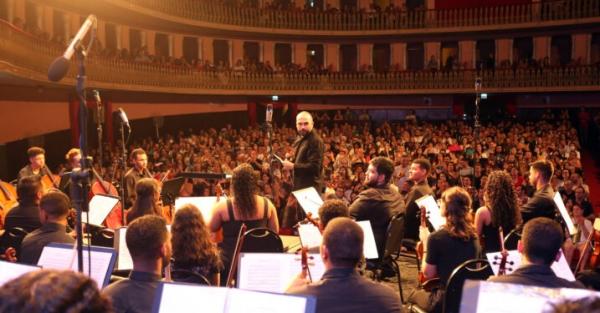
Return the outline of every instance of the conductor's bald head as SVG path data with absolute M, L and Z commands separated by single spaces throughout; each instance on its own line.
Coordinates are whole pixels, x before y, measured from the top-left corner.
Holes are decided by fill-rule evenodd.
M 343 217 L 338 217 L 330 221 L 327 225 L 324 231 L 321 252 L 324 261 L 329 263 L 334 267 L 355 267 L 362 257 L 364 236 L 362 229 L 356 222 L 349 218 Z
M 310 113 L 306 111 L 299 112 L 296 118 L 296 125 L 298 133 L 302 136 L 304 136 L 310 132 L 313 128 L 314 122 L 313 124 L 313 119 Z

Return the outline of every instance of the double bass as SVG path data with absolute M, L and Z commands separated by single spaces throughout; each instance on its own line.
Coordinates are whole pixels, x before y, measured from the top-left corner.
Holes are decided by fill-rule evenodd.
M 4 181 L 0 180 L 0 209 L 2 209 L 0 213 L 1 214 L 0 219 L 0 228 L 4 228 L 4 219 L 8 211 L 17 204 L 17 197 L 16 190 L 14 186 Z

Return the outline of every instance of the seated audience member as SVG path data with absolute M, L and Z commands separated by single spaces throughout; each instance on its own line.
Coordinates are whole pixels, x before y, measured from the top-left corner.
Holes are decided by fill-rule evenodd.
M 478 209 L 475 215 L 475 224 L 480 242 L 483 246 L 484 252 L 493 252 L 500 251 L 499 227 L 502 227 L 504 236 L 507 235 L 521 223 L 521 217 L 517 203 L 517 199 L 510 175 L 503 171 L 494 171 L 489 175 L 486 186 L 484 188 L 484 206 Z
M 554 272 L 551 268 L 552 263 L 560 258 L 561 253 L 560 249 L 564 241 L 562 229 L 558 223 L 548 218 L 536 218 L 529 221 L 524 227 L 521 240 L 518 245 L 518 249 L 521 254 L 521 266 L 512 273 L 508 275 L 491 277 L 489 281 L 553 288 L 582 288 L 583 286 L 579 281 L 572 282 L 556 276 Z
M 398 294 L 389 287 L 371 281 L 359 275 L 355 269 L 362 256 L 362 251 L 364 236 L 361 227 L 349 218 L 339 217 L 332 220 L 328 223 L 323 234 L 323 241 L 321 247 L 321 257 L 325 265 L 326 271 L 319 282 L 309 283 L 306 279 L 308 273 L 302 272 L 288 289 L 286 293 L 315 296 L 317 300 L 316 313 L 327 313 L 375 312 L 382 313 L 401 312 L 400 300 Z
M 42 224 L 41 227 L 25 236 L 22 243 L 19 262 L 27 264 L 37 264 L 39 258 L 44 247 L 50 243 L 66 243 L 71 244 L 75 242 L 74 238 L 67 233 L 67 218 L 71 206 L 69 198 L 63 193 L 58 191 L 45 194 L 40 201 L 40 213 L 39 218 Z
M 344 201 L 337 199 L 327 200 L 321 205 L 318 212 L 319 214 L 319 228 L 322 232 L 326 228 L 327 224 L 333 219 L 337 217 L 349 217 L 349 211 L 347 206 Z
M 126 221 L 128 224 L 135 220 L 135 219 L 145 215 L 153 215 L 162 216 L 162 210 L 158 203 L 160 199 L 160 191 L 158 183 L 154 178 L 142 178 L 136 183 L 135 188 L 136 196 L 132 207 L 126 212 Z
M 26 312 L 30 313 L 55 312 L 84 313 L 106 313 L 113 312 L 109 300 L 100 293 L 95 281 L 85 275 L 71 271 L 61 271 L 48 269 L 30 272 L 8 282 L 0 288 L 0 312 Z
M 453 187 L 446 190 L 441 196 L 441 213 L 446 219 L 446 224 L 436 231 L 430 234 L 428 238 L 424 238 L 426 248 L 424 252 L 422 271 L 426 281 L 439 277 L 441 285 L 445 286 L 453 270 L 465 261 L 476 258 L 480 250 L 471 212 L 471 198 L 466 190 L 459 187 Z M 416 290 L 410 297 L 408 301 L 430 312 L 441 312 L 443 302 L 429 303 L 430 292 L 423 290 Z
M 530 166 L 529 177 L 529 182 L 534 186 L 536 191 L 526 204 L 521 207 L 521 212 L 524 225 L 530 220 L 537 217 L 546 217 L 552 219 L 555 217 L 556 211 L 556 206 L 553 199 L 554 195 L 554 191 L 550 184 L 554 170 L 551 161 L 541 160 L 532 163 Z
M 6 214 L 5 223 L 5 229 L 9 229 L 17 227 L 21 228 L 28 232 L 30 232 L 40 227 L 41 227 L 39 206 L 43 193 L 42 185 L 38 176 L 25 176 L 18 181 L 17 188 L 18 205 L 14 207 Z
M 153 215 L 146 215 L 136 219 L 128 226 L 126 234 L 126 243 L 133 262 L 133 269 L 128 279 L 116 282 L 106 287 L 102 293 L 111 299 L 115 312 L 141 313 L 151 312 L 157 288 L 161 279 L 162 270 L 168 265 L 171 257 L 171 247 L 170 236 L 163 218 Z
M 356 221 L 362 221 L 366 220 L 370 222 L 373 232 L 379 255 L 383 255 L 387 234 L 387 230 L 390 219 L 396 214 L 401 213 L 404 208 L 404 202 L 398 191 L 390 188 L 390 183 L 394 170 L 393 162 L 389 159 L 384 157 L 377 157 L 370 161 L 363 184 L 368 188 L 361 192 L 349 208 L 350 214 Z
M 217 247 L 211 240 L 208 228 L 200 211 L 194 205 L 188 204 L 178 209 L 175 215 L 171 229 L 171 241 L 173 249 L 171 267 L 171 271 L 182 270 L 187 270 L 201 275 L 208 279 L 212 286 L 219 286 L 219 274 L 222 267 L 219 252 Z M 174 274 L 173 280 L 178 280 Z

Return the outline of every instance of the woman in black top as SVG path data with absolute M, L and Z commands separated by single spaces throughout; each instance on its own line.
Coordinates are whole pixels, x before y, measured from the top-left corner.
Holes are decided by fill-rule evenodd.
M 255 228 L 266 227 L 277 233 L 279 232 L 279 227 L 276 209 L 268 199 L 257 194 L 258 188 L 258 173 L 248 164 L 244 163 L 235 168 L 232 175 L 231 190 L 232 198 L 219 202 L 213 207 L 211 220 L 209 224 L 211 232 L 217 232 L 222 229 L 223 231 L 223 240 L 219 245 L 222 251 L 222 259 L 224 266 L 221 276 L 221 285 L 224 285 L 229 272 L 229 268 L 237 240 L 237 237 L 242 224 L 246 225 L 248 230 Z
M 175 215 L 171 229 L 172 255 L 171 270 L 186 270 L 194 272 L 203 276 L 208 279 L 212 286 L 218 286 L 219 282 L 219 275 L 222 265 L 217 247 L 211 240 L 208 228 L 201 213 L 197 207 L 191 204 L 188 204 L 178 209 Z
M 159 205 L 160 197 L 160 188 L 157 181 L 152 178 L 142 178 L 137 182 L 135 186 L 136 198 L 131 208 L 126 212 L 126 223 L 129 224 L 135 219 L 144 215 L 157 215 L 163 217 L 161 205 Z
M 495 252 L 500 251 L 499 227 L 501 226 L 505 237 L 510 232 L 521 224 L 521 215 L 518 205 L 516 193 L 514 189 L 511 176 L 507 173 L 503 171 L 494 171 L 489 176 L 486 184 L 484 188 L 484 203 L 486 204 L 478 209 L 475 216 L 475 224 L 480 243 L 481 243 L 485 252 Z

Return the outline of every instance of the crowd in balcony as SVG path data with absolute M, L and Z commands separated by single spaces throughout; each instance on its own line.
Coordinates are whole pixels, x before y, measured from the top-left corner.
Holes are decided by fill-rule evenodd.
M 393 183 L 403 195 L 411 188 L 406 174 L 412 160 L 423 156 L 432 162 L 432 171 L 428 181 L 437 198 L 449 187 L 458 185 L 468 190 L 474 200 L 473 211 L 483 204 L 482 189 L 491 171 L 500 169 L 510 174 L 520 202 L 524 204 L 536 189 L 528 182 L 529 164 L 542 157 L 554 163 L 555 172 L 551 185 L 562 193 L 567 209 L 579 204 L 588 218 L 595 215 L 588 199 L 589 187 L 584 181 L 579 136 L 566 111 L 544 113 L 539 121 L 518 121 L 510 118 L 474 128 L 473 123 L 460 120 L 450 120 L 443 122 L 421 121 L 414 112 L 406 114 L 405 120 L 392 122 L 380 121 L 375 125 L 367 111 L 314 111 L 315 127 L 325 142 L 324 175 L 330 197 L 337 197 L 348 203 L 354 201 L 364 186 L 365 171 L 369 160 L 377 156 L 385 156 L 394 160 L 396 168 Z M 183 172 L 231 173 L 236 166 L 246 161 L 261 173 L 260 186 L 262 194 L 272 199 L 278 211 L 282 227 L 291 227 L 297 220 L 285 212 L 297 212 L 288 208 L 297 204 L 289 196 L 292 188 L 290 172 L 281 169 L 278 162 L 269 163 L 269 144 L 265 130 L 260 127 L 238 128 L 228 125 L 220 129 L 208 129 L 180 131 L 176 134 L 166 134 L 159 138 L 147 138 L 130 143 L 128 150 L 141 147 L 148 153 L 149 167 L 159 177 L 169 169 L 171 177 Z M 297 130 L 284 124 L 274 127 L 272 150 L 279 156 L 293 156 L 293 145 Z M 113 171 L 121 155 L 118 143 L 113 150 L 106 146 L 104 166 L 96 168 L 105 178 L 120 181 L 121 170 Z M 208 196 L 214 194 L 216 182 L 199 179 L 189 180 L 183 186 L 180 196 Z M 590 126 L 600 127 L 600 114 L 593 119 L 588 114 Z M 93 156 L 99 151 L 92 151 Z

